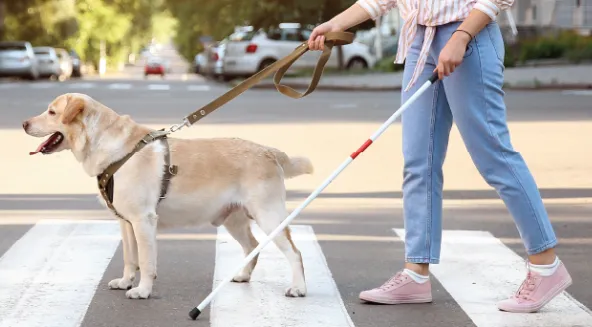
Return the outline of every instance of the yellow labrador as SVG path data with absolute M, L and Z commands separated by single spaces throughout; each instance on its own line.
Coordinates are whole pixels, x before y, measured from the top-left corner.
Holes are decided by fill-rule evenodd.
M 149 298 L 157 272 L 156 229 L 203 224 L 224 225 L 232 236 L 240 243 L 246 256 L 258 245 L 249 225 L 252 219 L 267 233 L 273 231 L 287 215 L 284 179 L 313 172 L 313 166 L 306 157 L 289 157 L 279 150 L 236 138 L 200 139 L 169 139 L 171 163 L 178 166 L 178 174 L 171 179 L 166 198 L 158 204 L 164 162 L 163 141 L 152 142 L 134 155 L 116 172 L 113 203 L 116 209 L 126 220 L 120 220 L 124 263 L 123 276 L 108 282 L 111 289 L 124 289 L 128 298 Z M 33 153 L 50 154 L 69 149 L 89 176 L 98 176 L 108 166 L 126 155 L 151 130 L 135 122 L 128 115 L 120 115 L 85 94 L 71 93 L 58 96 L 44 112 L 23 122 L 23 128 L 28 135 L 47 138 Z M 288 228 L 273 240 L 289 261 L 292 273 L 292 282 L 285 295 L 291 297 L 306 296 L 306 286 L 301 254 L 292 241 Z M 234 282 L 248 282 L 257 261 L 257 256 L 234 278 Z M 141 272 L 138 287 L 131 288 L 138 268 Z M 100 196 L 101 204 L 106 205 Z

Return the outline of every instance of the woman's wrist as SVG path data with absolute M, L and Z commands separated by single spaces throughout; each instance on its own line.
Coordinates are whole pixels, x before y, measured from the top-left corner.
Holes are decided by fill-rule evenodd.
M 460 25 L 456 30 L 462 30 L 475 37 L 485 26 L 491 22 L 491 18 L 483 12 L 477 9 L 472 9 L 468 16 Z M 465 34 L 464 32 L 457 32 L 453 34 Z M 468 35 L 464 35 L 464 36 L 468 38 Z M 463 36 L 459 35 L 457 36 Z
M 452 39 L 459 42 L 466 46 L 474 37 L 471 34 L 471 33 L 460 28 L 458 28 L 452 35 Z

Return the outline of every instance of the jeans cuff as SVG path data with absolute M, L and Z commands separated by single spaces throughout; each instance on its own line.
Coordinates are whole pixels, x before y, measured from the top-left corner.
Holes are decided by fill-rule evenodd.
M 405 260 L 410 263 L 415 263 L 422 264 L 420 263 L 439 264 L 440 259 L 436 258 L 416 257 L 407 257 Z
M 534 249 L 527 249 L 527 251 L 528 255 L 532 255 L 540 253 L 551 248 L 555 247 L 557 244 L 558 243 L 556 239 L 553 240 L 548 242 Z

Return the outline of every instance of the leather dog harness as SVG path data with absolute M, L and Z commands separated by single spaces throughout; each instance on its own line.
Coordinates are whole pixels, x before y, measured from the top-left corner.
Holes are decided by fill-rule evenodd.
M 123 158 L 109 165 L 101 174 L 97 176 L 98 187 L 109 209 L 119 218 L 126 220 L 115 208 L 113 204 L 114 184 L 114 176 L 116 171 L 120 168 L 136 153 L 152 142 L 159 140 L 162 140 L 165 147 L 164 157 L 165 161 L 164 170 L 164 175 L 161 182 L 161 190 L 158 202 L 165 198 L 171 178 L 177 174 L 178 167 L 170 164 L 170 151 L 167 138 L 168 133 L 163 130 L 154 131 L 143 137 L 141 141 L 137 143 L 133 150 Z
M 142 138 L 136 145 L 132 151 L 123 158 L 109 165 L 102 173 L 97 176 L 98 188 L 109 209 L 119 218 L 126 220 L 115 208 L 113 204 L 114 190 L 114 175 L 133 155 L 141 150 L 150 143 L 158 140 L 162 141 L 166 149 L 165 154 L 164 176 L 161 182 L 161 190 L 158 203 L 166 197 L 171 178 L 177 174 L 178 167 L 170 164 L 170 152 L 167 138 L 168 134 L 175 132 L 186 126 L 191 125 L 239 95 L 275 71 L 274 84 L 278 92 L 295 99 L 301 98 L 313 92 L 318 84 L 325 65 L 329 59 L 334 46 L 346 45 L 353 42 L 354 34 L 347 32 L 331 32 L 325 34 L 325 42 L 323 51 L 314 69 L 311 82 L 305 92 L 301 93 L 285 85 L 280 84 L 281 79 L 295 61 L 309 50 L 307 42 L 300 44 L 292 53 L 268 66 L 253 75 L 211 102 L 187 116 L 183 120 L 181 124 L 173 125 L 167 130 L 152 131 Z

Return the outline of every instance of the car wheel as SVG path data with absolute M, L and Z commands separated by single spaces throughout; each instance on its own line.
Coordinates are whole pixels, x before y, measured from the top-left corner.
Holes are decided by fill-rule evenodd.
M 368 68 L 368 64 L 367 63 L 364 59 L 357 57 L 350 60 L 347 66 L 347 69 L 350 70 L 366 69 Z
M 39 79 L 39 73 L 36 71 L 31 71 L 31 72 L 27 77 L 27 79 L 34 81 L 38 79 Z
M 270 59 L 270 58 L 262 61 L 259 66 L 258 71 L 260 71 L 264 69 L 275 62 L 277 60 L 273 59 Z

